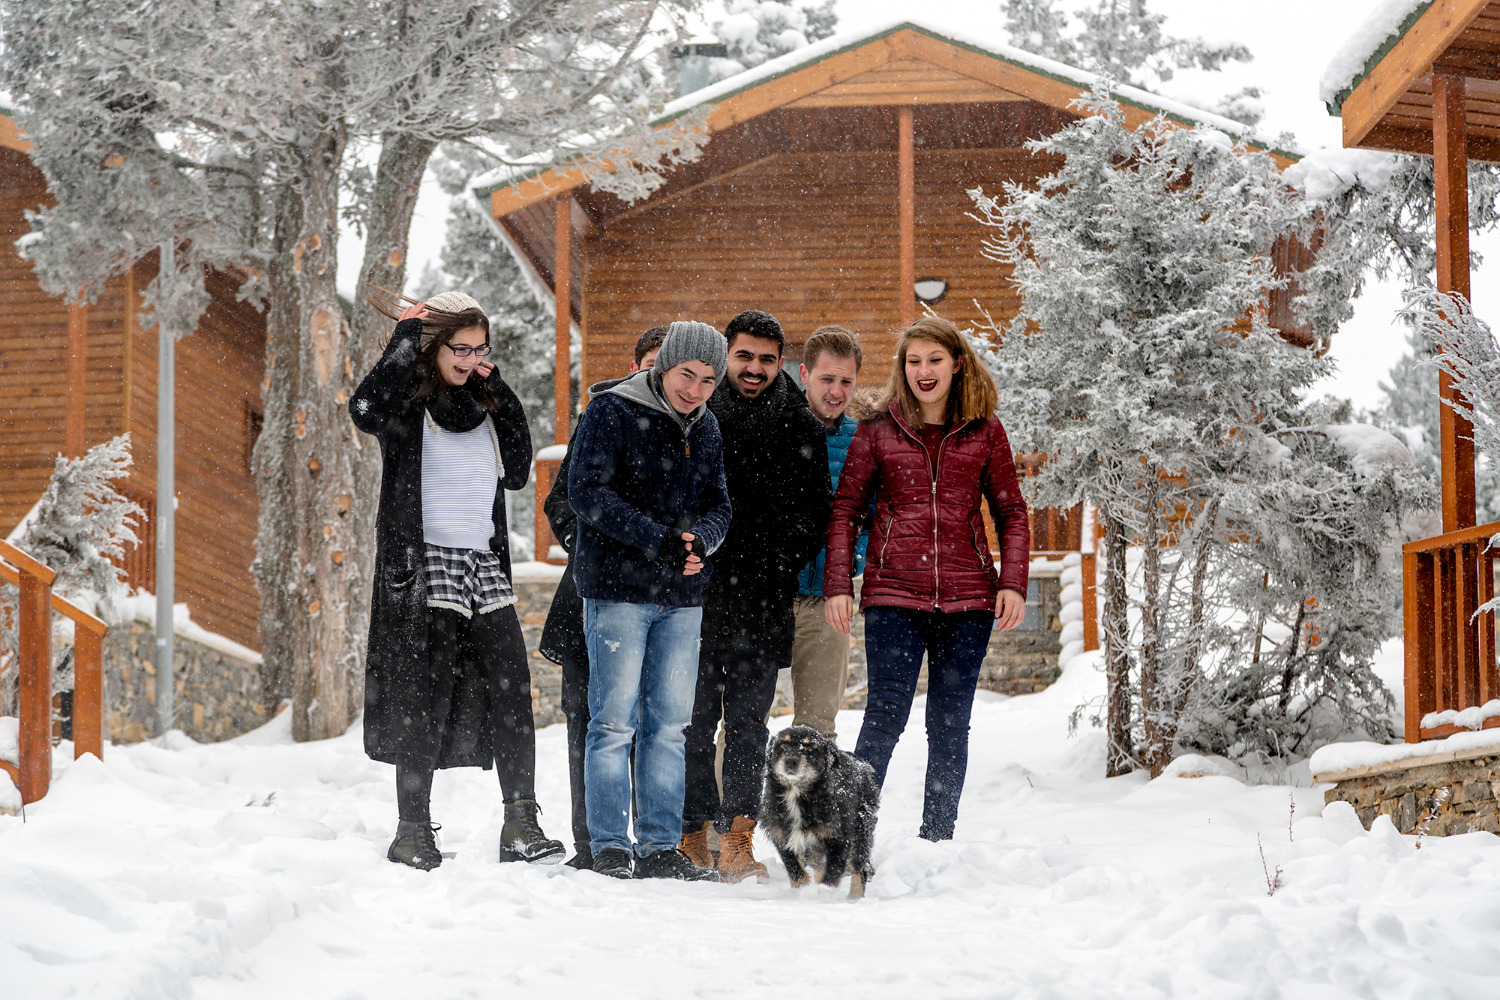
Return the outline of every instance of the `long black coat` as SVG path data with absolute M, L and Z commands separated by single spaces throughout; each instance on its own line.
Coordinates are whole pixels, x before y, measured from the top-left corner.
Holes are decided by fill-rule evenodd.
M 543 656 L 555 663 L 566 666 L 588 666 L 588 655 L 583 626 L 582 599 L 579 595 L 573 575 L 573 562 L 570 558 L 560 579 L 541 634 L 539 650 Z M 577 516 L 568 501 L 567 481 L 572 455 L 572 440 L 559 467 L 556 478 L 544 502 L 544 510 L 554 536 L 562 548 L 571 555 L 576 528 Z
M 420 319 L 399 323 L 380 360 L 362 382 L 348 404 L 355 427 L 377 437 L 383 462 L 376 530 L 375 572 L 366 663 L 364 735 L 366 753 L 375 760 L 415 768 L 493 765 L 488 688 L 482 672 L 472 661 L 436 671 L 429 666 L 421 481 L 423 403 L 409 401 L 416 387 L 412 371 L 421 332 Z M 499 405 L 489 416 L 498 438 L 504 470 L 492 507 L 495 532 L 489 543 L 510 575 L 508 531 L 503 490 L 520 490 L 530 476 L 531 440 L 522 405 L 496 369 L 484 383 Z

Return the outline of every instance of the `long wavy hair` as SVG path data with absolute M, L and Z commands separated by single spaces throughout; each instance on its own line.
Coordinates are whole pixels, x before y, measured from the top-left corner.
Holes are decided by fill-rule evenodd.
M 922 425 L 921 407 L 905 375 L 905 360 L 908 349 L 914 341 L 925 341 L 939 346 L 958 362 L 947 400 L 947 423 L 953 424 L 986 419 L 994 416 L 998 403 L 998 390 L 991 374 L 951 321 L 936 316 L 926 316 L 917 320 L 903 332 L 898 344 L 890 377 L 877 402 L 876 415 L 887 412 L 893 403 L 898 403 L 903 416 L 914 428 Z
M 472 309 L 455 312 L 447 312 L 429 307 L 428 314 L 423 320 L 422 343 L 413 365 L 413 379 L 418 384 L 409 401 L 419 402 L 437 393 L 445 394 L 453 388 L 442 377 L 437 364 L 437 354 L 459 330 L 477 326 L 484 330 L 486 344 L 490 344 L 490 330 L 488 318 L 482 310 Z M 498 409 L 497 401 L 481 381 L 468 387 L 485 411 L 494 412 Z

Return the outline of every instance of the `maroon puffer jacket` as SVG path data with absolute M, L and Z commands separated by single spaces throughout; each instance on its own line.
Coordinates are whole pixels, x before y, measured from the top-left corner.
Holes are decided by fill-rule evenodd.
M 824 596 L 852 595 L 851 560 L 860 522 L 875 496 L 875 519 L 867 551 L 861 607 L 886 606 L 953 612 L 994 608 L 998 589 L 1007 588 L 1026 594 L 1031 544 L 1026 506 L 1019 489 L 1011 448 L 998 418 L 970 422 L 947 433 L 938 449 L 936 478 L 932 477 L 927 450 L 893 404 L 890 413 L 861 423 L 853 439 L 841 475 L 829 523 L 823 588 Z M 1002 562 L 998 575 L 989 549 L 981 509 L 981 497 L 987 498 L 1001 541 Z

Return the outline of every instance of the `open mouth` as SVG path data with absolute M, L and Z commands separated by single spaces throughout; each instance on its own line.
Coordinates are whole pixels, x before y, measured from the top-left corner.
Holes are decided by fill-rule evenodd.
M 767 377 L 757 374 L 744 373 L 740 375 L 740 383 L 750 386 L 759 386 L 765 383 Z
M 922 392 L 931 392 L 935 390 L 938 384 L 938 380 L 934 379 L 919 379 L 916 383 L 918 390 Z

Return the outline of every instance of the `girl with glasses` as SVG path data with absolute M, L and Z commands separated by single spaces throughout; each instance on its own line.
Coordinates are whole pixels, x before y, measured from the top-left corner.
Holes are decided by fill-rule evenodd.
M 383 467 L 376 531 L 375 576 L 366 667 L 364 736 L 367 755 L 396 766 L 399 821 L 388 859 L 427 871 L 441 864 L 429 809 L 434 770 L 458 766 L 496 767 L 505 803 L 499 860 L 560 861 L 564 846 L 546 837 L 538 822 L 534 788 L 535 740 L 528 658 L 514 605 L 503 489 L 519 490 L 529 478 L 532 440 L 518 399 L 489 361 L 489 319 L 476 301 L 462 292 L 445 292 L 400 312 L 372 300 L 377 309 L 399 321 L 382 355 L 349 402 L 353 422 L 380 443 Z

